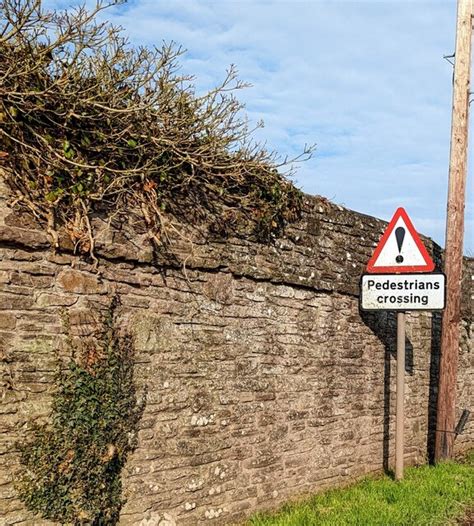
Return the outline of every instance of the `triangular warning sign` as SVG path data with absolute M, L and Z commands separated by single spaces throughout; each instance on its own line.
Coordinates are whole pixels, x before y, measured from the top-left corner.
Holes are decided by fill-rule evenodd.
M 379 242 L 367 266 L 367 272 L 372 273 L 400 273 L 429 272 L 433 271 L 435 266 L 406 212 L 403 208 L 398 208 Z

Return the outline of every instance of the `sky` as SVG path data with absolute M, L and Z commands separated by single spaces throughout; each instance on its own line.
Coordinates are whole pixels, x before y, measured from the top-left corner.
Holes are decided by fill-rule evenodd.
M 444 245 L 449 156 L 453 67 L 443 56 L 453 54 L 455 45 L 456 0 L 377 0 L 355 1 L 330 0 L 130 0 L 127 4 L 106 10 L 103 17 L 123 27 L 132 44 L 151 46 L 173 41 L 187 49 L 181 59 L 182 73 L 194 75 L 198 93 L 219 84 L 231 63 L 235 65 L 241 79 L 253 85 L 238 94 L 252 123 L 264 120 L 265 127 L 256 131 L 255 138 L 282 156 L 294 157 L 303 151 L 305 144 L 317 144 L 313 158 L 297 167 L 294 183 L 305 192 L 324 196 L 333 202 L 363 213 L 389 220 L 400 205 L 406 209 L 418 231 Z M 468 170 L 465 243 L 465 253 L 474 256 L 474 188 L 472 161 Z M 43 0 L 43 7 L 62 8 L 75 4 L 74 0 Z

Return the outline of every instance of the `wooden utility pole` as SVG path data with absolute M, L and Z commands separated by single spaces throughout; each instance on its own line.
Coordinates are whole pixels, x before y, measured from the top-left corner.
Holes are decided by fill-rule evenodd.
M 458 0 L 453 96 L 451 139 L 445 253 L 445 271 L 447 279 L 446 296 L 446 308 L 443 315 L 440 368 L 435 449 L 435 462 L 452 457 L 454 440 L 456 391 L 460 327 L 460 307 L 463 252 L 464 218 L 467 158 L 468 124 L 471 54 L 472 16 L 473 11 L 472 0 Z

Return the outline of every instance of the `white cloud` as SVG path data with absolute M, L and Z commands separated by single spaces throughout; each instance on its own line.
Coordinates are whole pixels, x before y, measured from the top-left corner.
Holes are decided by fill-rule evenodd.
M 151 45 L 173 40 L 189 50 L 182 60 L 184 72 L 196 75 L 197 88 L 203 90 L 218 83 L 231 63 L 236 64 L 243 80 L 253 83 L 253 88 L 240 93 L 252 122 L 264 118 L 265 128 L 257 133 L 258 138 L 283 155 L 293 156 L 300 152 L 306 143 L 318 143 L 318 149 L 315 158 L 298 169 L 297 182 L 306 192 L 325 195 L 353 209 L 389 220 L 397 206 L 405 206 L 420 223 L 415 227 L 443 244 L 450 133 L 452 68 L 442 57 L 453 52 L 456 6 L 456 1 L 353 1 L 175 0 L 133 0 L 126 7 L 112 8 L 106 17 L 123 26 L 133 43 Z M 468 191 L 466 251 L 474 251 L 473 206 L 473 183 L 471 174 Z M 63 7 L 72 2 L 48 0 L 43 5 Z

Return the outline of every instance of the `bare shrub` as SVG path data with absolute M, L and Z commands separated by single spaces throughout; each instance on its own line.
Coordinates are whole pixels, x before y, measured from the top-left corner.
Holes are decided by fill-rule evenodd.
M 252 132 L 234 93 L 245 86 L 238 79 L 232 66 L 221 85 L 201 96 L 196 93 L 190 77 L 180 75 L 178 60 L 183 51 L 172 44 L 153 49 L 131 47 L 120 29 L 98 19 L 99 13 L 109 5 L 100 3 L 90 12 L 84 7 L 62 12 L 44 11 L 39 0 L 0 0 L 0 150 L 4 151 L 0 159 L 7 182 L 14 192 L 15 204 L 32 212 L 48 230 L 54 246 L 58 246 L 58 228 L 64 227 L 78 251 L 94 255 L 94 235 L 90 219 L 95 212 L 107 218 L 124 216 L 132 209 L 141 211 L 148 227 L 150 238 L 160 245 L 166 244 L 169 231 L 180 233 L 182 224 L 200 225 L 220 235 L 240 235 L 267 241 L 288 222 L 298 217 L 301 199 L 299 192 L 278 169 L 312 155 L 310 146 L 296 159 L 278 161 L 276 156 L 252 141 Z

